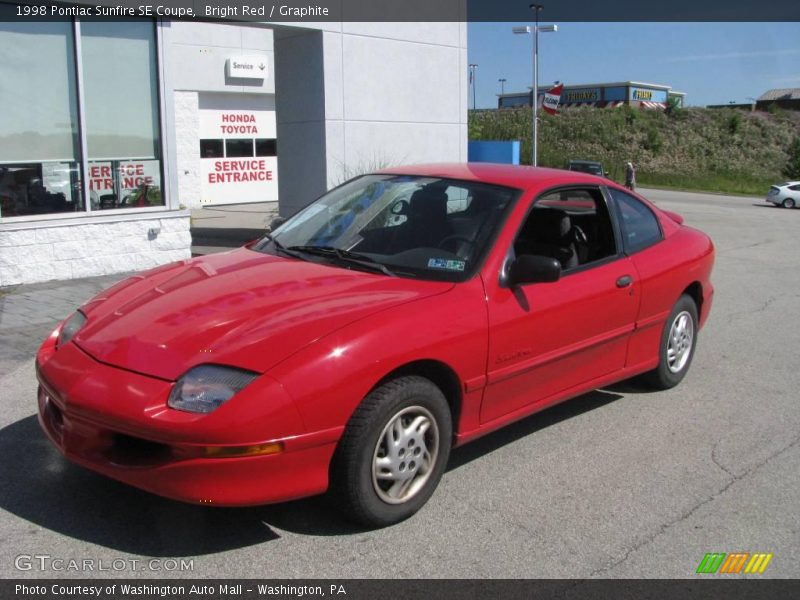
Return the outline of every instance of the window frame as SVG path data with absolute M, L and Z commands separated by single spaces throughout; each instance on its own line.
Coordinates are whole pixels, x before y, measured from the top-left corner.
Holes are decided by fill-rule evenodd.
M 84 79 L 82 53 L 81 17 L 70 18 L 73 46 L 70 58 L 75 69 L 77 114 L 78 156 L 77 162 L 81 176 L 81 189 L 80 200 L 82 207 L 81 211 L 14 216 L 6 217 L 0 214 L 0 227 L 4 225 L 22 225 L 29 222 L 40 223 L 49 221 L 62 222 L 68 220 L 74 220 L 81 223 L 91 223 L 101 217 L 120 217 L 145 213 L 171 212 L 177 209 L 177 199 L 173 198 L 171 192 L 171 166 L 167 164 L 168 134 L 165 125 L 168 110 L 165 83 L 168 78 L 165 67 L 162 20 L 153 18 L 141 18 L 153 27 L 155 48 L 153 68 L 155 72 L 158 115 L 158 136 L 160 186 L 163 200 L 163 205 L 128 208 L 92 209 L 89 182 L 90 161 L 88 157 L 88 146 L 86 126 Z
M 651 207 L 629 191 L 610 186 L 603 186 L 604 193 L 607 197 L 607 203 L 613 208 L 612 215 L 619 238 L 619 243 L 623 253 L 627 256 L 631 256 L 648 249 L 664 241 L 665 237 L 663 227 L 660 218 Z M 645 208 L 655 221 L 659 232 L 659 238 L 642 247 L 632 250 L 627 242 L 624 230 L 624 224 L 621 217 L 621 208 L 617 200 L 611 190 L 628 196 Z
M 605 192 L 605 186 L 598 184 L 575 183 L 557 185 L 546 189 L 538 193 L 531 201 L 515 232 L 510 245 L 506 252 L 506 257 L 501 268 L 500 277 L 501 286 L 506 276 L 509 265 L 516 257 L 514 246 L 519 235 L 535 207 L 536 203 L 549 194 L 572 190 L 581 190 L 597 192 L 599 199 L 604 203 L 611 225 L 615 247 L 615 253 L 594 261 L 566 269 L 562 269 L 561 278 L 593 269 L 608 264 L 626 256 L 623 250 L 622 242 L 616 216 L 609 202 L 609 197 Z

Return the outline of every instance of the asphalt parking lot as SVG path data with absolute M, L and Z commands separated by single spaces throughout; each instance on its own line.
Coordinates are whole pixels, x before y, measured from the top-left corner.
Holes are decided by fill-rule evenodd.
M 0 575 L 4 577 L 162 576 L 213 577 L 435 577 L 476 578 L 691 577 L 706 552 L 768 552 L 774 555 L 763 577 L 800 577 L 800 369 L 797 358 L 800 339 L 800 212 L 772 208 L 759 199 L 650 190 L 643 193 L 713 236 L 717 249 L 715 304 L 707 327 L 702 331 L 692 369 L 682 384 L 671 391 L 653 393 L 629 383 L 587 394 L 454 451 L 443 481 L 427 506 L 412 519 L 386 530 L 366 531 L 352 528 L 320 498 L 244 510 L 187 506 L 146 494 L 70 465 L 47 442 L 36 424 L 33 352 L 42 336 L 80 300 L 110 282 L 109 278 L 59 285 L 22 286 L 0 297 L 0 335 L 15 340 L 14 350 L 0 351 Z M 87 560 L 126 567 L 101 573 L 42 570 L 34 560 L 31 570 L 18 571 L 19 555 L 47 555 L 53 558 Z M 193 570 L 165 573 L 168 559 L 191 560 Z M 48 301 L 49 310 L 25 313 L 26 302 Z

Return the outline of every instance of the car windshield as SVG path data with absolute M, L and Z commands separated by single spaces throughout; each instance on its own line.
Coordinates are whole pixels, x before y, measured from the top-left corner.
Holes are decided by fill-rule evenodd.
M 493 240 L 507 209 L 518 194 L 518 190 L 476 182 L 408 175 L 366 175 L 351 181 L 331 191 L 301 211 L 255 245 L 254 250 L 381 273 L 388 276 L 413 277 L 432 280 L 463 281 L 473 274 Z

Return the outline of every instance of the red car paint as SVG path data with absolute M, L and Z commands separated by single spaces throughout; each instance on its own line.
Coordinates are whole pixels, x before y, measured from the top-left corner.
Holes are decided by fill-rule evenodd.
M 246 248 L 171 264 L 131 278 L 98 295 L 81 308 L 88 320 L 72 341 L 56 349 L 59 328 L 42 344 L 37 357 L 40 423 L 51 440 L 71 461 L 153 493 L 188 502 L 239 505 L 276 502 L 325 492 L 330 461 L 348 418 L 371 389 L 397 371 L 435 374 L 453 397 L 456 446 L 573 396 L 652 369 L 657 365 L 661 332 L 669 312 L 682 293 L 690 290 L 699 301 L 699 325 L 705 324 L 712 302 L 713 245 L 708 237 L 640 197 L 658 216 L 665 239 L 641 251 L 569 274 L 555 282 L 508 289 L 499 280 L 509 247 L 532 202 L 544 191 L 570 184 L 622 188 L 607 180 L 576 172 L 479 164 L 411 166 L 384 171 L 491 183 L 523 190 L 477 274 L 460 283 L 393 277 L 268 255 Z M 261 374 L 255 381 L 209 415 L 170 409 L 165 402 L 177 378 L 193 367 L 209 363 L 234 366 Z M 277 441 L 282 451 L 268 455 L 215 458 L 202 455 L 202 448 L 254 445 Z M 631 286 L 619 289 L 614 283 L 624 274 L 633 278 Z

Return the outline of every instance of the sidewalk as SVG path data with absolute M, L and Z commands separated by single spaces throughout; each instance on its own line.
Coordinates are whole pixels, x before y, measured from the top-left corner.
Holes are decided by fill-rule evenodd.
M 196 255 L 223 251 L 240 246 L 263 235 L 273 219 L 278 215 L 277 201 L 268 203 L 230 205 L 207 207 L 191 210 L 192 253 Z
M 8 374 L 21 363 L 34 357 L 36 351 L 41 343 L 60 321 L 97 293 L 129 275 L 127 272 L 115 275 L 13 286 L 0 288 L 0 374 Z
M 127 277 L 130 272 L 111 275 L 4 287 L 0 288 L 0 375 L 9 373 L 23 362 L 34 357 L 39 345 L 61 320 L 65 318 L 86 301 L 102 290 Z M 252 204 L 208 207 L 191 211 L 192 255 L 207 254 L 229 250 L 261 236 L 277 213 L 277 203 Z

